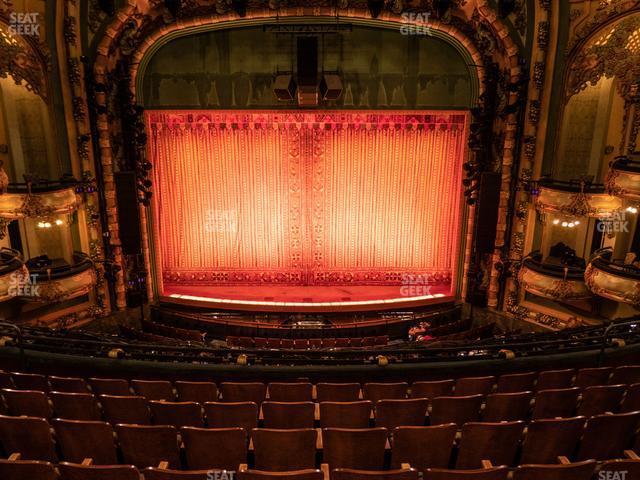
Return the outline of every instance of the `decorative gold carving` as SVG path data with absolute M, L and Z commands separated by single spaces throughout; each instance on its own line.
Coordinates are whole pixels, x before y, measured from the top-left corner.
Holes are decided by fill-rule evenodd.
M 607 78 L 616 77 L 618 90 L 621 96 L 629 98 L 640 77 L 640 49 L 635 47 L 629 39 L 640 30 L 640 15 L 631 15 L 613 26 L 609 32 L 599 38 L 595 37 L 576 54 L 569 66 L 568 91 L 566 95 L 570 96 L 578 93 L 590 85 L 595 85 L 603 76 Z

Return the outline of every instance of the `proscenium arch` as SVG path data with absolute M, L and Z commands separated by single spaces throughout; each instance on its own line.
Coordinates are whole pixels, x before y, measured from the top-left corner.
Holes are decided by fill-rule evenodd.
M 334 9 L 319 8 L 285 7 L 276 12 L 266 8 L 247 11 L 246 19 L 241 19 L 233 12 L 196 18 L 163 25 L 142 39 L 133 54 L 128 55 L 130 91 L 135 101 L 137 72 L 147 50 L 163 37 L 173 32 L 187 28 L 220 23 L 239 25 L 256 18 L 263 22 L 277 17 L 282 22 L 288 17 L 328 17 L 335 21 Z M 93 71 L 96 84 L 105 84 L 109 82 L 108 77 L 114 70 L 122 54 L 117 45 L 128 22 L 135 21 L 140 28 L 151 19 L 135 0 L 127 0 L 126 4 L 119 10 L 97 46 Z M 488 23 L 500 47 L 501 54 L 500 66 L 508 70 L 510 81 L 516 82 L 520 75 L 519 49 L 508 28 L 487 0 L 477 0 L 479 16 Z M 472 83 L 476 77 L 476 91 L 479 98 L 484 91 L 484 80 L 485 74 L 483 57 L 471 38 L 454 26 L 434 21 L 429 25 L 433 32 L 439 31 L 456 39 L 457 47 L 466 50 L 463 58 L 471 58 L 469 65 L 476 68 L 476 75 L 471 75 Z M 114 157 L 111 140 L 107 96 L 105 92 L 95 92 L 95 105 L 103 107 L 104 111 L 99 113 L 96 120 L 99 139 L 100 160 L 105 171 L 109 172 L 113 170 Z M 515 136 L 517 117 L 515 113 L 509 113 L 506 117 L 502 166 L 504 171 L 500 191 L 507 200 L 510 195 L 511 175 L 510 171 L 516 148 Z M 387 22 L 397 26 L 403 23 L 400 16 L 386 11 L 377 19 L 372 19 L 367 9 L 341 9 L 341 17 L 353 22 L 357 21 L 374 26 Z M 108 174 L 105 184 L 107 210 L 114 212 L 110 217 L 108 227 L 113 238 L 119 238 L 114 184 Z M 498 226 L 496 233 L 496 245 L 503 241 L 506 229 L 507 208 L 500 206 Z M 125 307 L 125 288 L 123 279 L 119 275 L 115 288 L 118 307 Z M 463 288 L 464 293 L 471 254 L 471 247 L 467 241 L 464 256 L 464 270 L 467 274 L 463 278 Z M 474 206 L 469 208 L 466 238 L 473 230 Z M 148 238 L 144 238 L 145 243 L 144 252 L 147 265 L 151 264 Z M 146 212 L 141 208 L 143 238 L 146 231 Z M 509 92 L 508 103 L 516 102 L 519 98 L 517 92 Z M 116 248 L 114 252 L 115 261 L 120 264 L 123 260 L 122 253 Z M 150 299 L 154 294 L 149 286 Z M 499 254 L 493 253 L 496 260 Z
M 179 38 L 208 32 L 266 25 L 287 25 L 303 23 L 308 24 L 326 25 L 335 24 L 335 17 L 327 16 L 318 16 L 282 17 L 268 16 L 255 18 L 224 20 L 203 24 L 198 19 L 182 22 L 179 28 L 174 29 L 158 38 L 150 45 L 141 49 L 132 56 L 136 60 L 130 65 L 131 81 L 131 90 L 138 103 L 142 103 L 143 81 L 148 66 L 152 58 L 162 47 Z M 429 25 L 431 37 L 441 40 L 452 46 L 464 61 L 469 73 L 470 85 L 470 107 L 476 104 L 482 91 L 482 66 L 481 56 L 469 40 L 465 42 L 450 33 L 455 30 L 453 27 L 435 22 Z M 344 22 L 357 26 L 390 30 L 397 30 L 404 24 L 399 18 L 391 20 L 376 20 L 352 16 L 343 16 Z

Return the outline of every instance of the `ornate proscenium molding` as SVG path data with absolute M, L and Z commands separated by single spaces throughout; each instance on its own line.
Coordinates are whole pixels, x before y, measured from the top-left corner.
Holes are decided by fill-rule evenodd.
M 605 182 L 606 188 L 609 194 L 618 197 L 629 200 L 640 201 L 640 161 L 632 159 L 628 157 L 618 157 L 611 163 L 609 172 Z
M 85 253 L 75 252 L 73 256 L 73 264 L 55 267 L 50 265 L 36 265 L 29 268 L 30 280 L 33 284 L 29 295 L 24 296 L 23 299 L 32 302 L 60 302 L 88 294 L 94 288 L 96 281 L 96 274 L 93 262 Z
M 574 267 L 546 264 L 534 257 L 530 256 L 523 260 L 522 265 L 519 271 L 519 280 L 520 284 L 526 291 L 535 295 L 557 301 L 575 301 L 588 300 L 592 298 L 592 294 L 587 287 L 584 278 L 584 269 Z
M 47 72 L 49 68 L 49 59 L 46 53 L 42 51 L 41 45 L 27 36 L 14 35 L 9 27 L 10 22 L 6 12 L 0 12 L 0 78 L 12 77 L 16 84 L 23 84 L 29 90 L 47 100 Z
M 587 43 L 581 46 L 572 58 L 568 71 L 567 96 L 575 95 L 590 85 L 596 85 L 603 76 L 607 78 L 616 77 L 618 90 L 622 97 L 629 98 L 640 77 L 640 15 L 629 15 L 618 22 L 603 29 L 598 36 L 592 35 Z
M 15 297 L 18 292 L 16 287 L 18 283 L 18 279 L 28 278 L 28 271 L 24 265 L 20 252 L 10 249 L 4 248 L 0 250 L 0 303 Z
M 592 292 L 601 297 L 615 301 L 630 304 L 635 308 L 640 309 L 640 269 L 632 265 L 628 265 L 612 261 L 612 249 L 604 249 L 596 252 L 587 267 L 585 274 L 585 278 L 587 285 Z
M 541 180 L 538 184 L 538 193 L 534 199 L 536 210 L 541 214 L 549 213 L 569 217 L 584 217 L 605 218 L 613 216 L 622 210 L 622 200 L 606 193 L 604 185 L 588 184 L 584 182 L 567 182 L 551 180 Z

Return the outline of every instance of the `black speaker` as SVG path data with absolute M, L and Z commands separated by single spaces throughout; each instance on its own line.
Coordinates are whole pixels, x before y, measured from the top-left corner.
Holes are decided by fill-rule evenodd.
M 299 85 L 312 86 L 310 85 L 317 86 L 318 80 L 318 38 L 310 36 L 297 37 L 297 77 Z
M 324 74 L 321 80 L 320 85 L 320 94 L 324 100 L 337 100 L 340 96 L 342 92 L 342 82 L 340 76 L 336 74 Z
M 296 84 L 291 74 L 282 74 L 276 76 L 273 86 L 274 92 L 278 100 L 286 101 L 291 100 L 294 98 L 296 90 Z
M 494 249 L 499 204 L 500 200 L 501 176 L 499 173 L 491 172 L 485 172 L 481 174 L 478 195 L 476 232 L 476 248 L 479 254 L 492 253 Z
M 117 206 L 118 208 L 118 220 L 120 241 L 123 254 L 128 255 L 135 255 L 141 253 L 140 217 L 137 190 L 137 180 L 135 172 L 126 171 L 124 172 L 116 172 L 114 176 L 115 180 Z

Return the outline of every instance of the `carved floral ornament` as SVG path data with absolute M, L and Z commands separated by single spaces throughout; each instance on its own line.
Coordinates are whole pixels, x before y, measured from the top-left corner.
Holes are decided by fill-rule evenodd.
M 0 78 L 6 78 L 10 76 L 17 84 L 22 84 L 30 91 L 40 96 L 46 101 L 47 97 L 47 79 L 48 59 L 40 52 L 24 37 L 12 33 L 4 16 L 0 14 Z
M 570 65 L 567 89 L 567 96 L 569 97 L 580 92 L 589 86 L 595 86 L 603 76 L 607 78 L 616 77 L 618 91 L 622 97 L 629 98 L 637 87 L 640 77 L 640 14 L 636 14 L 626 17 L 615 24 L 601 30 L 599 35 L 593 37 L 574 57 Z
M 535 207 L 539 214 L 551 213 L 568 217 L 591 217 L 604 218 L 614 216 L 623 209 L 622 201 L 618 198 L 605 193 L 588 194 L 584 192 L 584 186 L 583 184 L 580 192 L 572 192 L 546 187 L 540 187 L 540 192 L 535 198 Z

